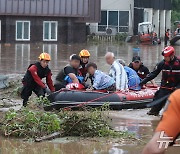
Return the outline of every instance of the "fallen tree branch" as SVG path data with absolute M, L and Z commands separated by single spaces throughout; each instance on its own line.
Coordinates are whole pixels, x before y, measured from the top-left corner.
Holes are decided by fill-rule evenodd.
M 55 132 L 55 133 L 45 136 L 38 138 L 35 139 L 35 142 L 40 142 L 50 140 L 57 138 L 61 136 L 61 133 L 59 132 Z

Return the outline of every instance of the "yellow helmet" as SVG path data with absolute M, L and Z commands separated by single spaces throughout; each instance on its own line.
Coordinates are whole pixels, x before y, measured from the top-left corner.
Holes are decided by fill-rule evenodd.
M 82 57 L 90 57 L 90 54 L 88 50 L 83 49 L 83 50 L 80 51 L 79 56 Z
M 51 59 L 50 55 L 47 53 L 41 53 L 39 57 L 39 60 L 43 60 L 50 61 Z

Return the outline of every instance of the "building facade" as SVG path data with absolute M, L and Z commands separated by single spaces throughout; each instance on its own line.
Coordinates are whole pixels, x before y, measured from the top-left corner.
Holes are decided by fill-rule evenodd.
M 86 22 L 100 22 L 100 7 L 101 1 L 99 0 L 38 0 L 0 0 L 0 42 L 12 43 L 13 42 L 48 42 L 71 43 L 81 43 L 86 41 Z
M 159 37 L 164 37 L 166 29 L 171 29 L 171 17 L 172 1 L 170 0 L 135 0 L 134 3 L 134 34 L 136 35 L 138 32 L 138 23 L 145 22 L 151 22 L 153 25 L 154 32 L 156 32 Z
M 127 1 L 121 0 L 117 0 L 113 1 L 107 0 L 101 0 L 101 21 L 98 23 L 91 23 L 90 25 L 91 33 L 100 34 L 107 34 L 109 28 L 110 30 L 111 28 L 111 34 L 113 35 L 119 33 L 126 32 L 130 35 L 137 35 L 138 33 L 138 23 L 145 22 L 150 22 L 152 23 L 154 27 L 154 31 L 160 36 L 164 36 L 165 29 L 172 27 L 171 26 L 171 9 L 172 7 L 171 0 L 125 0 Z
M 134 15 L 133 14 L 134 10 L 134 5 L 133 0 L 125 0 L 127 1 L 121 0 L 117 0 L 113 1 L 107 0 L 101 0 L 101 21 L 98 23 L 92 23 L 90 24 L 90 28 L 92 33 L 101 34 L 105 34 L 107 29 L 111 29 L 113 34 L 124 32 L 128 32 L 133 33 L 133 19 Z

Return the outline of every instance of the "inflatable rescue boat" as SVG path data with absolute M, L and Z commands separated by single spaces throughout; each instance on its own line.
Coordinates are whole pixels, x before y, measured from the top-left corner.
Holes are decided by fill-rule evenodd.
M 100 107 L 106 103 L 108 103 L 111 110 L 132 109 L 141 109 L 146 107 L 147 103 L 149 103 L 152 101 L 156 91 L 159 89 L 150 85 L 140 91 L 131 91 L 117 92 L 97 91 L 98 90 L 91 91 L 87 91 L 84 89 L 79 89 L 79 85 L 77 84 L 70 84 L 68 88 L 58 91 L 50 95 L 48 98 L 50 102 L 50 105 L 43 107 L 46 111 L 63 109 L 64 108 L 68 108 L 73 110 L 77 110 L 83 106 L 86 106 L 94 108 L 96 107 Z

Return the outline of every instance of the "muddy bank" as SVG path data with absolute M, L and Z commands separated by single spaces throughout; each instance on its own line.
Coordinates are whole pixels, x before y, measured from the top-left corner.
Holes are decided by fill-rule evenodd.
M 10 74 L 5 76 L 9 77 L 8 78 L 8 82 L 7 87 L 3 88 L 5 89 L 0 89 L 0 112 L 9 111 L 7 110 L 12 109 L 19 110 L 20 109 L 22 105 L 22 101 L 21 100 L 20 95 L 19 93 L 22 85 L 21 83 L 22 75 Z

